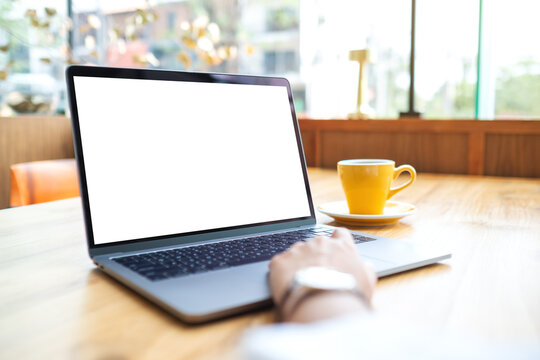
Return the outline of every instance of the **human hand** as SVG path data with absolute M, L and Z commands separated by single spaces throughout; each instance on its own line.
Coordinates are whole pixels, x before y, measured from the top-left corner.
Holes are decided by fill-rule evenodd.
M 281 306 L 280 302 L 293 280 L 295 273 L 301 269 L 312 266 L 322 266 L 332 268 L 339 271 L 352 274 L 355 278 L 367 302 L 370 303 L 377 279 L 373 267 L 362 261 L 356 249 L 352 236 L 348 230 L 340 228 L 335 230 L 331 237 L 318 236 L 309 241 L 296 243 L 288 250 L 273 257 L 269 265 L 270 269 L 270 286 L 274 302 L 277 306 Z

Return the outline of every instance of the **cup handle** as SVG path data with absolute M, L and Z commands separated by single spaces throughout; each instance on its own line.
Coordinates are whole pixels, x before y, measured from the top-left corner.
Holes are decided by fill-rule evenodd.
M 393 179 L 394 180 L 396 180 L 401 173 L 405 171 L 409 172 L 410 176 L 410 177 L 409 181 L 404 184 L 400 186 L 395 188 L 391 188 L 389 191 L 387 199 L 389 199 L 395 195 L 395 194 L 409 186 L 415 181 L 416 177 L 416 172 L 414 168 L 410 165 L 402 165 L 400 166 L 394 170 Z

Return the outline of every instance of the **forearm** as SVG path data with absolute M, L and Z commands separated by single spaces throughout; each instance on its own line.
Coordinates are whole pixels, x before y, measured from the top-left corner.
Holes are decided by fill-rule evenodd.
M 312 322 L 352 313 L 365 312 L 369 312 L 370 310 L 366 302 L 357 295 L 349 292 L 331 291 L 329 292 L 323 292 L 311 295 L 292 309 L 284 309 L 283 317 L 283 321 L 297 322 L 302 323 Z

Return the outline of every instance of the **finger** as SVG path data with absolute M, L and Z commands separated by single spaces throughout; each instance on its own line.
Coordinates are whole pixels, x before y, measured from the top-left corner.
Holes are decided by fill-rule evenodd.
M 277 269 L 283 264 L 286 259 L 285 253 L 281 253 L 275 255 L 271 258 L 268 266 L 269 266 L 270 272 L 272 272 Z
M 276 263 L 278 263 L 282 257 L 282 255 L 280 254 L 275 254 L 271 259 L 269 263 L 269 268 L 271 269 L 275 267 L 276 265 Z
M 336 228 L 331 236 L 331 238 L 341 240 L 347 243 L 354 244 L 353 238 L 352 235 L 348 229 L 342 228 Z
M 285 292 L 288 285 L 292 281 L 292 277 L 288 274 L 281 271 L 278 272 L 274 271 L 270 271 L 269 276 L 269 282 L 273 300 L 277 303 L 283 296 Z
M 308 242 L 313 243 L 320 244 L 326 242 L 324 241 L 328 241 L 328 237 L 322 236 L 317 236 L 313 238 Z
M 288 250 L 288 251 L 296 249 L 298 249 L 304 246 L 306 244 L 302 241 L 297 241 L 299 242 L 295 242 Z
M 331 237 L 334 238 L 338 238 L 350 236 L 350 232 L 348 229 L 344 228 L 336 228 L 332 234 Z
M 291 245 L 288 249 L 281 253 L 281 254 L 284 258 L 288 258 L 294 255 L 299 253 L 305 245 L 305 243 L 301 241 L 300 241 Z
M 368 276 L 368 280 L 369 280 L 371 286 L 374 287 L 376 284 L 378 279 L 375 271 L 375 267 L 373 263 L 369 261 L 366 261 L 365 264 Z

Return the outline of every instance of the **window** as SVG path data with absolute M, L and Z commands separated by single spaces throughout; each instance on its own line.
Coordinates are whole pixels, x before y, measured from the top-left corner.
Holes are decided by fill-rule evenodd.
M 296 52 L 292 50 L 278 51 L 272 51 L 265 51 L 264 55 L 264 59 L 265 73 L 270 74 L 280 74 L 294 72 L 299 72 L 298 63 L 296 60 Z
M 62 60 L 66 51 L 65 43 L 67 38 L 66 2 L 57 0 L 52 0 L 47 3 L 45 8 L 39 1 L 0 1 L 0 116 L 19 114 L 46 113 L 55 112 L 63 94 L 63 76 L 64 66 Z M 35 9 L 32 5 L 40 7 Z
M 268 32 L 277 31 L 296 30 L 299 25 L 298 7 L 297 3 L 292 5 L 294 6 L 280 8 L 270 9 L 266 11 L 266 28 Z
M 369 106 L 379 118 L 394 118 L 408 109 L 411 20 L 411 1 L 395 0 L 272 0 L 219 1 L 197 0 L 111 0 L 104 2 L 71 0 L 69 12 L 66 0 L 21 0 L 17 2 L 3 2 L 0 6 L 0 114 L 64 111 L 63 70 L 67 63 L 84 63 L 129 67 L 142 67 L 286 76 L 292 85 L 298 112 L 314 117 L 344 117 L 356 107 L 359 65 L 349 59 L 349 51 L 368 48 L 375 54 L 375 61 L 367 66 Z M 535 16 L 540 10 L 540 3 L 526 0 L 516 0 L 511 4 L 481 0 L 416 0 L 415 108 L 426 118 L 539 118 L 540 111 L 540 47 L 536 46 L 534 36 L 540 32 Z
M 416 29 L 416 77 L 415 82 L 416 110 L 420 111 L 425 118 L 465 118 L 472 119 L 475 115 L 476 80 L 477 76 L 476 67 L 477 62 L 479 14 L 479 1 L 463 0 L 445 1 L 417 0 Z
M 537 44 L 540 27 L 537 20 L 537 15 L 540 11 L 540 3 L 526 0 L 514 0 L 510 6 L 503 2 L 483 1 L 480 53 L 480 76 L 478 100 L 478 118 L 514 119 L 535 118 L 540 117 L 540 53 L 540 48 Z
M 410 26 L 410 4 L 401 0 L 359 1 L 333 0 L 316 0 L 303 2 L 300 11 L 300 56 L 301 60 L 300 77 L 306 87 L 306 114 L 316 117 L 342 117 L 355 110 L 357 95 L 359 64 L 349 60 L 349 51 L 366 48 L 372 49 L 376 55 L 376 63 L 368 65 L 369 105 L 374 109 L 377 117 L 397 117 L 399 113 L 406 106 L 408 83 L 408 65 Z

